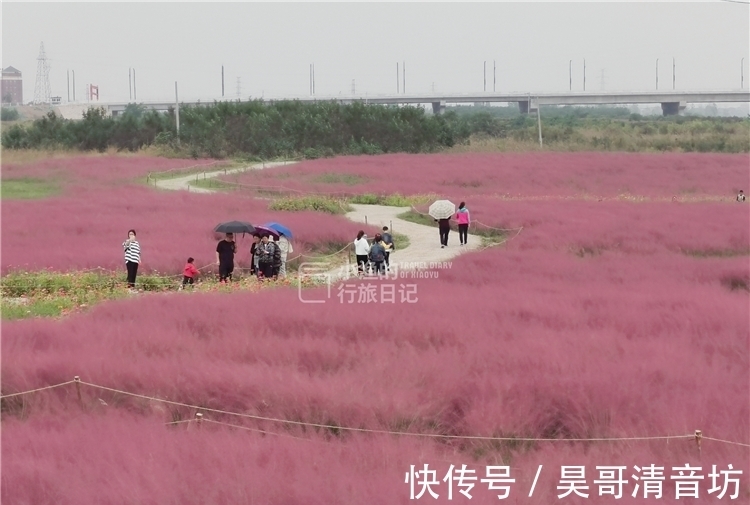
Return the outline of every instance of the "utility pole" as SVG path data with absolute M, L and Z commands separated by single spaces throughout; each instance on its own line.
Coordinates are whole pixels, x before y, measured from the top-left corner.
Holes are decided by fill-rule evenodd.
M 675 90 L 676 82 L 675 68 L 676 69 L 675 63 L 675 59 L 673 56 L 673 90 Z
M 238 100 L 241 100 L 241 78 L 239 77 L 237 77 L 237 96 Z
M 656 90 L 658 90 L 658 57 L 656 60 Z
M 224 68 L 223 64 L 221 68 L 222 70 L 221 74 L 222 80 L 222 97 L 224 97 L 225 88 L 224 73 Z
M 744 89 L 744 58 L 745 60 L 744 56 L 741 61 L 741 89 Z
M 484 62 L 484 92 L 486 92 L 486 59 Z
M 397 61 L 397 94 L 401 93 L 400 92 L 400 83 L 399 81 L 400 77 L 399 68 L 399 64 Z
M 540 148 L 544 147 L 543 146 L 542 131 L 541 121 L 540 110 L 540 104 L 538 96 L 537 98 L 537 114 L 538 124 L 539 140 Z
M 67 101 L 70 102 L 70 70 L 67 70 Z
M 132 87 L 132 70 L 133 69 L 129 68 L 129 94 L 131 102 L 133 98 Z
M 175 87 L 176 119 L 176 124 L 177 140 L 179 144 L 180 121 L 179 116 L 179 110 L 178 89 L 177 83 L 175 80 Z
M 570 91 L 572 91 L 572 60 L 569 60 L 569 81 Z
M 356 80 L 352 79 L 352 94 L 354 97 L 355 93 L 355 81 Z
M 405 62 L 404 60 L 402 68 L 403 82 L 403 92 L 405 95 Z
M 136 81 L 136 73 L 134 67 L 133 70 L 133 98 L 136 102 L 137 100 Z
M 313 89 L 312 87 L 313 93 L 313 97 L 315 94 L 315 73 L 314 62 L 312 65 L 312 81 Z
M 585 91 L 586 87 L 586 61 L 584 58 L 583 63 L 583 91 Z
M 496 63 L 494 59 L 493 61 L 493 92 L 497 91 L 496 90 Z
M 75 102 L 76 101 L 75 96 L 75 72 L 73 69 L 72 74 L 72 80 L 73 98 L 73 102 Z

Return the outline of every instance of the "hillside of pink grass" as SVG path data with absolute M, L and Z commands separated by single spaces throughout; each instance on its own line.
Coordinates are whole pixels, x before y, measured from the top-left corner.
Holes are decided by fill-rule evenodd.
M 740 189 L 747 192 L 750 187 L 750 157 L 746 154 L 729 155 L 719 154 L 636 154 L 614 153 L 553 153 L 471 154 L 397 154 L 377 156 L 353 156 L 313 160 L 269 171 L 255 171 L 220 178 L 251 185 L 281 187 L 297 191 L 342 194 L 417 194 L 432 193 L 455 196 L 458 200 L 484 195 L 539 197 L 583 196 L 610 197 L 626 194 L 654 197 L 681 197 L 722 196 L 732 200 Z M 359 175 L 360 181 L 354 184 L 320 182 L 319 178 L 330 174 Z
M 202 266 L 215 261 L 216 237 L 212 229 L 220 222 L 238 220 L 259 224 L 272 221 L 283 223 L 294 231 L 295 254 L 309 252 L 313 247 L 350 242 L 362 226 L 342 217 L 315 212 L 280 212 L 268 210 L 268 202 L 235 195 L 159 191 L 143 186 L 124 186 L 101 189 L 73 188 L 68 195 L 40 200 L 2 202 L 2 271 L 50 269 L 62 271 L 100 267 L 107 269 L 124 269 L 124 258 L 121 245 L 130 228 L 136 229 L 142 252 L 142 271 L 180 273 L 188 256 L 194 257 L 197 265 Z M 238 237 L 240 252 L 237 260 L 238 266 L 249 266 L 251 237 Z
M 458 257 L 434 279 L 400 279 L 398 283 L 417 285 L 417 303 L 340 303 L 336 286 L 325 304 L 303 304 L 296 290 L 265 290 L 261 293 L 157 294 L 106 303 L 62 320 L 13 321 L 3 324 L 1 381 L 3 394 L 64 382 L 77 375 L 91 383 L 204 407 L 272 418 L 372 429 L 459 435 L 583 438 L 689 435 L 699 428 L 706 436 L 748 444 L 750 440 L 750 321 L 748 317 L 750 218 L 747 205 L 731 203 L 685 203 L 589 201 L 507 201 L 478 195 L 467 202 L 476 226 L 524 229 L 502 246 Z M 694 439 L 573 444 L 553 441 L 511 448 L 476 440 L 441 440 L 345 433 L 337 437 L 318 430 L 206 411 L 207 419 L 275 432 L 276 436 L 206 424 L 200 429 L 162 424 L 194 417 L 195 409 L 141 400 L 83 385 L 83 411 L 72 385 L 4 402 L 2 499 L 11 503 L 137 503 L 407 504 L 410 491 L 403 478 L 410 465 L 429 464 L 440 480 L 437 504 L 465 500 L 456 490 L 450 502 L 442 479 L 450 463 L 476 468 L 480 479 L 484 464 L 510 464 L 517 480 L 507 504 L 555 503 L 561 465 L 586 465 L 590 498 L 564 498 L 568 503 L 612 503 L 612 497 L 598 497 L 596 465 L 628 465 L 623 500 L 641 505 L 655 501 L 631 498 L 633 465 L 665 465 L 664 502 L 674 502 L 673 465 L 695 464 L 707 475 L 713 464 L 742 470 L 740 504 L 750 500 L 750 448 L 704 440 L 699 458 Z M 251 200 L 235 195 L 194 195 L 127 188 L 110 194 L 113 204 L 98 201 L 107 222 L 134 211 L 148 230 L 148 215 L 168 216 L 174 228 L 188 229 L 181 216 L 197 206 L 215 220 L 230 219 L 211 207 L 231 212 L 262 213 Z M 471 503 L 497 503 L 496 496 L 478 481 Z M 698 503 L 716 503 L 706 476 Z M 139 232 L 145 255 L 160 236 Z M 533 498 L 527 496 L 539 463 L 545 466 Z M 119 229 L 106 242 L 119 255 Z M 305 298 L 324 299 L 326 290 L 307 290 Z M 95 191 L 79 190 L 83 204 L 96 198 Z M 205 246 L 213 253 L 208 216 Z M 268 217 L 285 223 L 287 212 Z M 55 238 L 64 243 L 75 227 Z M 674 174 L 664 188 L 680 184 Z M 3 222 L 3 266 L 7 245 Z

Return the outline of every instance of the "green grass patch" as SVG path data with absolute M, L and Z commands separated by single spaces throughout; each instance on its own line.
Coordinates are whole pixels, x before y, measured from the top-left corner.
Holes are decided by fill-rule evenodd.
M 3 199 L 38 199 L 43 198 L 57 194 L 60 190 L 59 184 L 55 181 L 32 178 L 21 178 L 17 179 L 5 179 L 0 182 L 0 197 Z
M 189 186 L 194 187 L 219 191 L 223 191 L 236 190 L 240 187 L 233 183 L 220 180 L 215 177 L 209 177 L 204 179 L 200 178 L 193 181 L 190 181 Z
M 315 211 L 333 214 L 344 214 L 350 210 L 345 201 L 339 200 L 331 197 L 321 196 L 305 196 L 301 197 L 283 197 L 275 200 L 269 205 L 269 209 L 273 210 L 297 212 L 298 211 Z
M 341 184 L 354 185 L 361 184 L 367 181 L 367 178 L 356 174 L 336 173 L 323 173 L 312 178 L 312 182 L 335 184 Z
M 408 236 L 403 234 L 390 231 L 394 242 L 396 252 L 405 249 L 410 246 L 410 241 Z
M 427 203 L 438 199 L 439 197 L 433 194 L 415 195 L 402 195 L 397 193 L 389 195 L 366 194 L 356 195 L 348 198 L 348 202 L 356 204 L 381 205 L 399 207 L 407 207 Z

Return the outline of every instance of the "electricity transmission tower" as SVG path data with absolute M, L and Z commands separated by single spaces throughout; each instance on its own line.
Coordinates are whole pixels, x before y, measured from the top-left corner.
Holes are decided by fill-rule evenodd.
M 51 99 L 51 93 L 49 77 L 49 64 L 45 53 L 43 41 L 40 46 L 40 52 L 37 59 L 38 63 L 36 77 L 34 100 L 34 104 L 50 103 Z

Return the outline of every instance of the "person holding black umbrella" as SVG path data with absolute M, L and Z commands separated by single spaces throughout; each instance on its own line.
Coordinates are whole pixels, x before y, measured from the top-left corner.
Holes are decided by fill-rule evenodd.
M 234 267 L 234 256 L 236 252 L 236 245 L 233 233 L 226 233 L 225 238 L 217 244 L 216 253 L 216 262 L 219 267 L 219 272 L 220 282 L 224 283 L 228 280 L 232 280 L 232 274 Z

